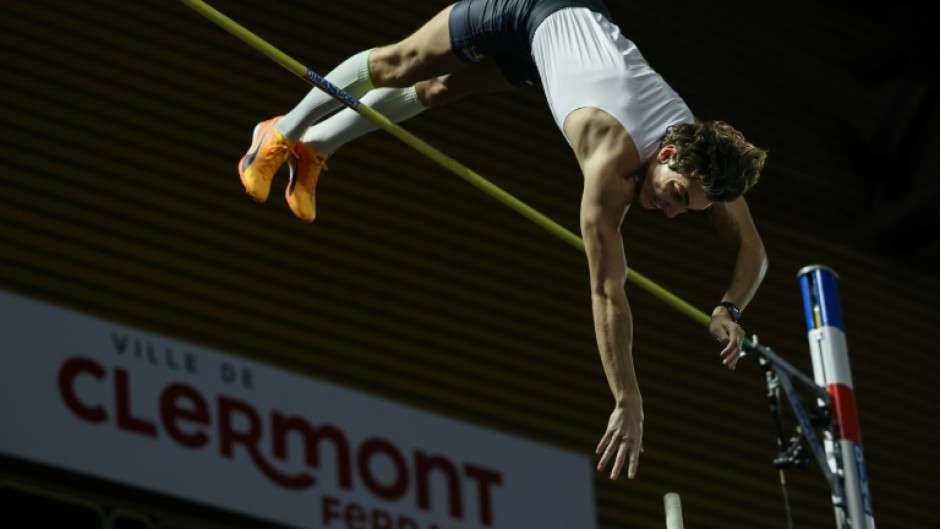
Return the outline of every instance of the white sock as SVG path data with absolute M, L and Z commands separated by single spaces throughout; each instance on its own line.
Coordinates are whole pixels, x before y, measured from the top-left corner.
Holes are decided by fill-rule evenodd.
M 315 86 L 295 108 L 278 120 L 275 128 L 283 134 L 290 142 L 296 142 L 307 129 L 325 116 L 341 107 L 342 103 Z M 371 49 L 361 52 L 348 58 L 325 76 L 326 80 L 340 88 L 354 97 L 358 98 L 373 88 L 369 73 L 368 59 Z
M 301 141 L 305 144 L 322 153 L 331 154 L 343 145 L 361 136 L 378 129 L 377 125 L 362 116 L 352 109 L 346 108 L 330 118 L 315 125 L 304 134 Z M 404 121 L 424 111 L 427 107 L 421 103 L 413 86 L 408 88 L 380 88 L 371 90 L 360 100 L 395 123 Z

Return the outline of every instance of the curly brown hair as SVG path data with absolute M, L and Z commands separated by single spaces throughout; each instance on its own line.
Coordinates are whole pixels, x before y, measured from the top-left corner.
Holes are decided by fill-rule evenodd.
M 682 124 L 674 126 L 663 139 L 662 145 L 673 144 L 677 149 L 677 155 L 668 163 L 671 169 L 694 180 L 701 181 L 707 196 L 711 201 L 726 202 L 736 199 L 757 183 L 767 155 L 767 150 L 759 148 L 746 141 L 743 135 L 727 123 L 720 121 L 705 121 L 696 119 L 693 124 Z

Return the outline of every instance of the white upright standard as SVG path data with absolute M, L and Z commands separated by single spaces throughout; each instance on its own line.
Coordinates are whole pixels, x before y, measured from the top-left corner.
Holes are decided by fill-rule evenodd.
M 838 529 L 875 529 L 875 525 L 866 469 L 863 454 L 860 430 L 838 289 L 838 275 L 830 268 L 819 265 L 812 265 L 804 268 L 798 273 L 802 294 L 815 380 L 831 396 L 834 427 L 824 433 L 824 446 L 829 467 L 833 474 L 841 478 L 844 497 L 832 496 Z

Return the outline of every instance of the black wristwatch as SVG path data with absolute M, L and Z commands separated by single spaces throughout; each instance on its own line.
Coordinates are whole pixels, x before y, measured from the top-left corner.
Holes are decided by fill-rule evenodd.
M 740 319 L 741 313 L 740 309 L 734 304 L 728 301 L 721 301 L 720 305 L 727 309 L 733 322 L 738 323 Z

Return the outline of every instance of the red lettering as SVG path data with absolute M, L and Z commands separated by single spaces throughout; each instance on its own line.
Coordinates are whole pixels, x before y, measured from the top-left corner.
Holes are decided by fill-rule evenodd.
M 130 405 L 130 395 L 128 375 L 126 370 L 116 367 L 114 375 L 115 379 L 116 408 L 117 424 L 120 428 L 141 434 L 150 437 L 156 437 L 156 425 L 143 419 L 136 418 L 131 414 Z
M 464 469 L 466 476 L 471 479 L 476 479 L 478 482 L 478 490 L 480 513 L 480 518 L 483 524 L 487 526 L 491 526 L 493 522 L 492 502 L 490 486 L 502 483 L 501 475 L 497 472 L 473 465 L 467 464 Z
M 364 523 L 366 520 L 366 512 L 363 507 L 355 503 L 349 504 L 345 510 L 345 521 L 347 529 L 364 529 Z
M 218 402 L 220 449 L 223 457 L 233 458 L 233 445 L 242 444 L 247 450 L 256 467 L 269 479 L 285 488 L 297 490 L 310 487 L 316 482 L 310 474 L 303 473 L 293 476 L 283 474 L 269 464 L 260 452 L 258 447 L 261 435 L 260 419 L 256 411 L 248 404 L 228 397 L 220 396 Z M 233 424 L 233 416 L 236 412 L 248 419 L 249 425 L 247 431 L 241 432 L 235 431 Z
M 207 427 L 210 423 L 210 414 L 208 405 L 201 395 L 195 388 L 181 383 L 177 383 L 167 387 L 162 393 L 160 401 L 160 414 L 163 425 L 170 437 L 183 446 L 195 449 L 206 445 L 210 438 L 203 430 L 188 434 L 180 428 L 179 422 L 184 421 L 194 422 Z
M 315 428 L 302 418 L 298 417 L 287 417 L 275 411 L 272 415 L 272 433 L 275 457 L 283 460 L 287 459 L 287 445 L 288 435 L 292 432 L 299 433 L 304 440 L 306 463 L 313 468 L 318 468 L 320 463 L 320 440 L 330 440 L 337 456 L 334 459 L 337 469 L 339 486 L 348 490 L 352 488 L 352 466 L 350 446 L 343 432 L 331 425 L 326 425 Z
M 430 474 L 434 469 L 442 472 L 447 482 L 447 487 L 450 511 L 451 516 L 459 519 L 463 517 L 462 498 L 460 483 L 460 477 L 456 468 L 447 458 L 439 456 L 429 456 L 421 451 L 416 451 L 415 456 L 416 490 L 418 506 L 427 511 L 431 508 L 430 488 Z
M 66 405 L 74 414 L 80 418 L 93 423 L 106 421 L 109 417 L 103 406 L 88 406 L 80 401 L 75 392 L 75 379 L 81 374 L 88 374 L 101 381 L 106 375 L 106 371 L 101 365 L 90 359 L 83 357 L 76 357 L 65 362 L 59 372 L 58 383 L 60 393 Z
M 413 519 L 402 515 L 394 516 L 383 510 L 377 509 L 369 509 L 356 503 L 343 504 L 337 497 L 323 496 L 321 504 L 321 515 L 322 527 L 327 528 L 334 526 L 334 522 L 345 529 L 419 529 L 419 524 Z M 428 529 L 435 529 L 439 527 L 435 524 L 428 527 Z
M 158 422 L 135 413 L 130 373 L 126 369 L 114 367 L 112 384 L 114 408 L 110 409 L 77 390 L 87 376 L 97 385 L 107 386 L 108 369 L 89 357 L 73 357 L 63 363 L 58 373 L 58 388 L 66 408 L 78 418 L 91 423 L 101 423 L 112 419 L 120 430 L 156 438 L 159 424 L 174 443 L 190 449 L 205 448 L 212 440 L 212 422 L 216 421 L 218 450 L 222 457 L 233 459 L 237 445 L 242 447 L 253 464 L 270 481 L 286 489 L 299 490 L 315 486 L 316 480 L 310 469 L 320 469 L 324 462 L 335 465 L 336 484 L 344 490 L 354 490 L 354 473 L 367 491 L 380 500 L 399 501 L 409 495 L 413 471 L 415 505 L 423 511 L 442 512 L 443 508 L 433 509 L 435 501 L 448 501 L 447 512 L 454 520 L 464 519 L 468 509 L 464 509 L 464 484 L 476 491 L 479 520 L 486 527 L 494 524 L 494 493 L 503 480 L 500 472 L 467 463 L 461 467 L 445 456 L 415 450 L 409 460 L 395 444 L 382 437 L 369 437 L 357 446 L 352 445 L 344 432 L 335 425 L 313 425 L 305 417 L 284 414 L 274 409 L 265 417 L 248 402 L 221 395 L 216 398 L 215 409 L 197 387 L 178 382 L 166 385 L 160 393 L 157 404 Z M 353 504 L 343 504 L 336 498 L 323 497 L 323 525 L 345 524 L 345 529 L 419 529 L 419 524 L 412 519 Z M 285 464 L 297 464 L 297 457 L 289 457 L 290 442 L 302 441 L 304 469 L 289 474 L 271 465 L 275 459 Z M 260 447 L 265 438 L 271 438 L 271 456 Z M 332 449 L 325 454 L 321 452 L 328 446 Z
M 374 437 L 367 440 L 360 446 L 357 461 L 359 468 L 360 474 L 368 489 L 380 498 L 391 501 L 400 499 L 408 490 L 408 473 L 406 463 L 400 452 L 389 441 Z M 370 462 L 373 456 L 383 452 L 395 466 L 395 478 L 388 486 L 379 482 L 372 473 Z
M 331 522 L 339 518 L 339 509 L 340 503 L 338 499 L 333 497 L 323 496 L 321 513 L 322 524 L 324 527 L 329 526 Z

